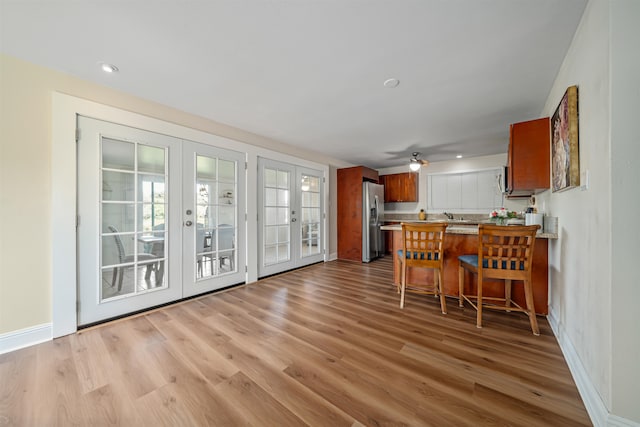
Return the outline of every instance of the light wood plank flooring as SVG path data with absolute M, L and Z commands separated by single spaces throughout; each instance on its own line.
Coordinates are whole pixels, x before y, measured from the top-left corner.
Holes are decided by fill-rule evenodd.
M 487 312 L 483 329 L 475 328 L 475 313 L 472 308 L 459 309 L 455 299 L 448 299 L 448 315 L 441 315 L 438 300 L 431 296 L 408 294 L 404 311 L 399 308 L 399 296 L 392 287 L 392 262 L 390 257 L 368 264 L 337 261 L 313 266 L 217 294 L 208 295 L 151 312 L 91 328 L 69 336 L 0 356 L 0 426 L 101 426 L 105 425 L 150 426 L 252 425 L 257 426 L 462 426 L 466 425 L 561 426 L 590 425 L 590 421 L 547 321 L 539 317 L 541 336 L 532 336 L 527 318 L 523 314 Z

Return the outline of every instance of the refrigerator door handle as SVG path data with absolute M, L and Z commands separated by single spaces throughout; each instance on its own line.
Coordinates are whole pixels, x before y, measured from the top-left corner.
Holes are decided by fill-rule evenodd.
M 374 205 L 376 214 L 375 223 L 377 226 L 379 223 L 379 206 L 378 197 L 376 194 L 374 197 Z

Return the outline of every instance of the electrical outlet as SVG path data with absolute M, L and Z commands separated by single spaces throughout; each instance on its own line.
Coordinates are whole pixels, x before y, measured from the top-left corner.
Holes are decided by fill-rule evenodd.
M 590 175 L 589 170 L 584 170 L 586 171 L 581 172 L 580 179 L 581 185 L 580 187 L 581 191 L 586 191 L 589 189 L 590 179 Z

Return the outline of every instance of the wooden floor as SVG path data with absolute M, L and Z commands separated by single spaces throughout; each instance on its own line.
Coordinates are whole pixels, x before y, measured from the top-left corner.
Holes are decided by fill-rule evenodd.
M 387 426 L 408 425 L 459 426 L 470 425 L 557 426 L 590 425 L 590 421 L 556 341 L 545 318 L 539 318 L 541 337 L 532 336 L 526 316 L 514 313 L 486 313 L 483 330 L 475 328 L 475 313 L 472 308 L 459 309 L 455 299 L 448 299 L 448 315 L 442 315 L 435 297 L 408 294 L 405 310 L 399 309 L 399 296 L 390 285 L 392 278 L 390 257 L 367 265 L 338 261 L 315 265 L 222 293 L 209 295 L 137 316 L 109 323 L 42 344 L 0 356 L 0 425 L 35 426 L 109 425 L 146 426 L 252 425 L 257 426 Z

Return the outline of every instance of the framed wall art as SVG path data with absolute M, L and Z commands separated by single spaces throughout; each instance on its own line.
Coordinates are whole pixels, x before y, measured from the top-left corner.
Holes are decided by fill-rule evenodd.
M 552 168 L 552 191 L 557 192 L 576 187 L 580 185 L 579 148 L 578 133 L 578 90 L 577 86 L 572 86 L 567 89 L 558 106 L 551 120 L 552 136 L 551 140 Z

